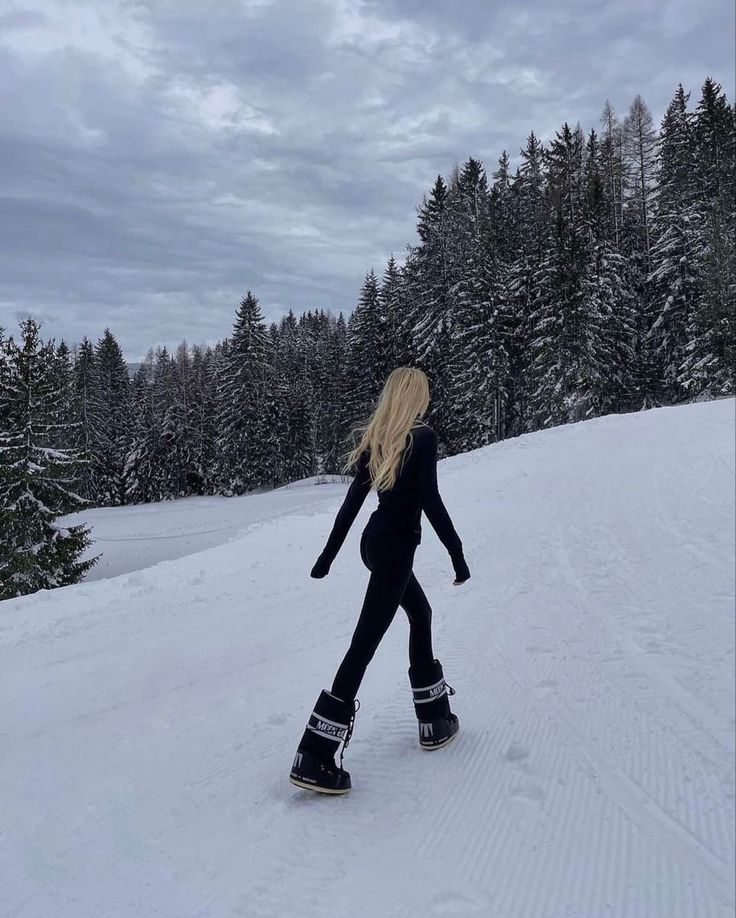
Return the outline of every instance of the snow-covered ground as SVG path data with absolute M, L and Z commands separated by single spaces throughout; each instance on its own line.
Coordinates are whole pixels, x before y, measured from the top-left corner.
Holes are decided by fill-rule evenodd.
M 59 523 L 67 525 L 82 523 L 89 525 L 94 541 L 83 557 L 97 556 L 98 560 L 88 576 L 87 581 L 106 579 L 154 565 L 161 561 L 176 559 L 220 545 L 238 536 L 253 525 L 285 514 L 312 513 L 323 508 L 326 490 L 315 486 L 317 479 L 309 478 L 264 493 L 226 499 L 219 497 L 190 497 L 178 500 L 111 508 L 98 508 L 62 517 Z M 349 476 L 320 476 L 319 484 L 330 488 L 333 483 L 349 482 Z
M 358 536 L 376 498 L 370 495 L 327 579 L 311 580 L 308 573 L 326 538 L 346 485 L 303 486 L 239 501 L 196 501 L 119 511 L 119 534 L 171 535 L 173 513 L 203 506 L 211 526 L 242 534 L 213 548 L 133 572 L 0 604 L 0 915 L 21 918 L 191 918 L 363 918 L 449 915 L 517 918 L 725 918 L 734 912 L 734 401 L 727 400 L 596 420 L 526 436 L 441 462 L 440 487 L 466 548 L 472 580 L 454 588 L 449 560 L 426 519 L 415 568 L 435 609 L 436 648 L 455 694 L 462 733 L 450 747 L 430 753 L 419 750 L 406 670 L 406 621 L 400 612 L 365 677 L 353 741 L 344 758 L 355 787 L 347 797 L 325 797 L 296 789 L 287 781 L 294 750 L 318 690 L 328 684 L 350 638 L 368 576 L 358 557 Z M 107 542 L 109 572 L 131 565 L 130 543 Z M 138 564 L 162 557 L 146 549 Z

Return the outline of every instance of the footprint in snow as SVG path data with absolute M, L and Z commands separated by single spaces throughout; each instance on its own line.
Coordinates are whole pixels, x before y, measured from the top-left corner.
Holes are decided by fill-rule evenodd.
M 519 761 L 529 757 L 530 753 L 528 747 L 521 743 L 513 742 L 507 749 L 503 756 L 507 761 Z
M 525 805 L 541 808 L 545 798 L 544 792 L 542 788 L 532 782 L 524 782 L 515 784 L 510 787 L 510 798 Z
M 558 683 L 553 679 L 544 679 L 535 684 L 534 688 L 537 695 L 542 696 L 550 694 L 556 687 Z

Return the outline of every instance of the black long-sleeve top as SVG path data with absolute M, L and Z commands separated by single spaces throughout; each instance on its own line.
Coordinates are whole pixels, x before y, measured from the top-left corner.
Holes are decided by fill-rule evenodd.
M 421 543 L 421 514 L 423 510 L 449 554 L 458 578 L 464 580 L 470 576 L 464 559 L 462 542 L 456 531 L 438 490 L 437 475 L 437 453 L 438 439 L 436 433 L 423 423 L 412 428 L 401 459 L 395 484 L 391 489 L 378 492 L 378 506 L 369 519 L 366 529 L 385 529 L 396 535 Z M 368 467 L 369 453 L 366 449 L 359 457 L 355 473 L 324 549 L 320 556 L 320 566 L 328 568 L 338 553 L 371 487 L 371 481 Z

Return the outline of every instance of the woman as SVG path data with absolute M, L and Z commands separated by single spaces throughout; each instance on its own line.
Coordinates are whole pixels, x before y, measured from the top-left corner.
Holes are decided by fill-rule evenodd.
M 400 604 L 409 617 L 409 676 L 422 749 L 438 749 L 452 740 L 459 730 L 458 718 L 451 712 L 448 697 L 455 691 L 445 684 L 441 663 L 433 657 L 431 629 L 431 607 L 412 570 L 414 554 L 421 540 L 420 516 L 423 510 L 449 553 L 456 574 L 455 586 L 471 578 L 460 541 L 438 491 L 436 471 L 438 437 L 421 419 L 430 403 L 427 377 L 420 369 L 401 367 L 391 371 L 371 417 L 356 448 L 351 452 L 345 471 L 355 465 L 356 471 L 325 547 L 310 573 L 313 578 L 325 577 L 371 487 L 377 489 L 379 502 L 361 535 L 360 558 L 371 573 L 360 616 L 348 650 L 337 671 L 330 691 L 321 691 L 297 749 L 290 775 L 292 784 L 323 793 L 342 794 L 351 790 L 350 774 L 342 768 L 343 750 L 348 746 L 358 705 L 356 698 L 362 677 Z M 333 759 L 340 747 L 340 765 Z

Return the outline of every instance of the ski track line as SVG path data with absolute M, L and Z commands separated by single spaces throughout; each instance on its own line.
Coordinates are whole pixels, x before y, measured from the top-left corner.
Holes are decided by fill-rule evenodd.
M 549 828 L 556 826 L 554 844 L 540 850 L 535 847 L 534 862 L 536 892 L 530 889 L 526 853 L 522 845 L 516 858 L 505 858 L 516 866 L 509 875 L 498 876 L 493 863 L 503 858 L 503 850 L 515 839 L 518 850 L 520 842 L 520 822 L 509 822 L 503 834 L 499 831 L 503 825 L 504 797 L 514 790 L 514 782 L 504 790 L 505 781 L 493 766 L 499 754 L 489 755 L 490 761 L 482 762 L 482 747 L 475 748 L 479 769 L 486 765 L 484 779 L 479 781 L 473 772 L 468 772 L 465 761 L 455 775 L 457 782 L 452 785 L 444 804 L 442 817 L 447 822 L 447 812 L 456 812 L 456 829 L 464 823 L 473 824 L 471 816 L 480 807 L 487 816 L 488 832 L 470 832 L 459 855 L 468 858 L 466 876 L 470 886 L 492 880 L 496 891 L 497 915 L 548 918 L 550 904 L 547 890 L 554 889 L 560 874 L 585 857 L 585 853 L 581 852 L 574 825 L 590 807 L 580 810 L 581 790 L 585 799 L 595 801 L 601 792 L 590 779 L 581 787 L 573 772 L 581 770 L 572 756 L 566 764 L 566 769 L 556 769 L 557 784 L 570 791 L 566 804 L 562 806 L 557 786 L 549 805 L 545 799 L 545 786 L 551 783 L 526 764 L 533 754 L 536 742 L 542 740 L 543 725 L 539 726 L 536 734 L 530 732 L 530 714 L 528 710 L 524 719 L 513 724 L 513 733 L 532 740 L 519 754 L 521 771 L 525 776 L 515 785 L 529 796 L 523 804 L 531 809 L 527 817 L 533 829 L 536 818 L 544 825 L 544 810 L 557 801 L 557 823 L 553 818 Z M 572 900 L 580 909 L 581 917 L 606 914 L 605 887 L 615 891 L 616 876 L 605 870 L 602 878 L 600 871 L 592 871 L 582 880 L 574 871 L 565 887 L 568 891 L 568 903 Z M 483 691 L 470 694 L 471 704 L 465 704 L 465 725 L 475 720 L 483 723 L 482 704 L 472 700 L 483 696 Z M 638 869 L 643 858 L 649 860 L 653 856 L 648 847 L 638 852 L 634 844 L 633 850 L 623 847 L 631 876 L 631 866 L 636 858 Z M 679 874 L 679 868 L 657 854 L 658 864 L 651 864 L 652 876 L 672 875 L 672 870 Z M 528 686 L 509 678 L 514 667 L 500 654 L 496 659 L 506 664 L 503 668 L 507 670 L 500 682 L 501 686 L 506 685 L 508 694 L 514 682 L 528 694 Z M 436 857 L 440 852 L 443 832 L 439 831 L 422 849 L 423 856 Z M 668 916 L 673 914 L 672 901 L 663 901 L 652 911 L 641 912 L 643 918 L 654 914 Z M 483 793 L 477 798 L 463 800 L 463 792 L 469 781 L 483 789 Z M 630 834 L 630 818 L 628 812 L 618 815 L 619 831 Z M 492 698 L 500 712 L 517 710 L 512 706 L 506 708 L 506 698 L 502 695 Z M 611 841 L 606 845 L 598 838 L 599 846 L 606 857 L 617 848 Z M 514 761 L 516 754 L 512 743 L 505 755 L 506 761 Z M 722 914 L 701 907 L 700 915 Z M 706 888 L 701 888 L 701 902 L 709 898 Z M 695 911 L 677 912 L 690 918 Z M 542 844 L 544 839 L 541 832 L 535 843 Z M 453 754 L 459 759 L 461 754 L 459 747 Z M 686 902 L 690 896 L 684 895 L 679 901 Z M 687 886 L 684 880 L 674 885 Z M 491 806 L 488 800 L 489 787 L 491 796 Z M 499 749 L 507 748 L 499 742 Z M 555 778 L 554 766 L 550 771 Z M 643 838 L 648 845 L 649 836 Z M 548 878 L 549 886 L 542 880 Z M 613 838 L 619 837 L 614 830 Z
M 563 710 L 550 699 L 548 703 L 561 723 L 578 739 L 582 753 L 602 780 L 607 792 L 614 799 L 626 810 L 635 822 L 645 822 L 643 827 L 655 830 L 664 844 L 686 864 L 690 863 L 689 855 L 694 855 L 697 862 L 711 879 L 725 903 L 732 908 L 735 902 L 732 875 L 728 865 L 718 857 L 685 825 L 663 807 L 661 803 L 628 775 L 618 769 L 614 770 L 607 768 L 597 750 L 593 749 L 589 741 L 576 725 L 569 712 Z M 585 591 L 574 571 L 566 552 L 557 549 L 558 557 L 562 568 L 568 575 L 570 586 L 576 588 L 585 598 Z M 645 808 L 639 806 L 643 801 Z M 561 545 L 559 540 L 554 544 Z
M 458 853 L 460 861 L 465 863 L 465 876 L 470 889 L 493 882 L 495 915 L 549 918 L 553 905 L 548 892 L 558 888 L 561 872 L 572 870 L 564 885 L 567 890 L 567 906 L 574 902 L 582 918 L 607 913 L 605 889 L 611 890 L 608 902 L 615 899 L 617 877 L 608 870 L 592 871 L 582 878 L 573 866 L 586 858 L 588 845 L 582 851 L 575 823 L 595 806 L 605 805 L 614 818 L 613 838 L 620 838 L 620 833 L 631 834 L 629 813 L 618 814 L 613 801 L 599 801 L 600 789 L 596 787 L 586 762 L 577 763 L 567 747 L 554 753 L 546 781 L 532 764 L 536 741 L 543 751 L 556 745 L 544 736 L 545 725 L 539 722 L 536 735 L 531 730 L 529 718 L 535 713 L 528 709 L 522 721 L 511 722 L 512 734 L 532 742 L 505 744 L 499 737 L 496 755 L 478 743 L 473 752 L 478 769 L 469 770 L 459 747 L 453 751 L 454 777 L 437 818 L 439 828 L 420 850 L 420 855 L 432 859 L 444 854 L 442 840 L 445 834 L 461 834 L 463 822 L 473 826 L 473 816 L 482 808 L 488 829 L 468 833 Z M 641 871 L 640 863 L 655 857 L 661 863 L 651 864 L 651 876 L 672 878 L 672 871 L 680 875 L 678 867 L 651 850 L 649 835 L 641 836 L 645 848 L 623 846 L 629 876 Z M 497 659 L 507 671 L 500 680 L 502 693 L 492 701 L 502 720 L 506 711 L 519 711 L 506 700 L 518 687 L 528 694 L 528 687 L 509 677 L 513 668 L 503 656 L 488 657 L 487 649 L 480 659 Z M 470 693 L 470 703 L 465 703 L 466 740 L 469 723 L 483 723 L 483 692 Z M 531 836 L 536 825 L 556 831 L 553 845 L 542 831 L 533 840 L 535 883 L 529 886 L 529 849 L 524 847 L 525 833 Z M 720 915 L 702 905 L 709 897 L 706 887 L 701 889 L 701 911 L 680 911 L 684 917 Z M 507 768 L 516 766 L 516 776 L 510 781 L 499 774 L 498 759 L 502 749 L 507 751 L 501 758 Z M 605 856 L 621 847 L 595 836 Z M 528 812 L 508 817 L 508 801 L 513 800 Z M 566 797 L 556 787 L 548 802 L 545 788 L 555 776 Z M 663 901 L 656 914 L 674 915 L 671 901 Z M 480 795 L 467 795 L 468 784 L 482 789 Z M 513 865 L 511 872 L 499 873 L 496 865 Z M 556 806 L 558 816 L 544 815 Z M 516 849 L 516 856 L 509 856 L 512 844 Z M 672 885 L 686 887 L 684 879 Z M 678 900 L 685 903 L 690 896 L 685 895 Z M 555 765 L 563 756 L 563 767 Z M 581 810 L 581 799 L 589 804 Z M 485 775 L 477 774 L 486 766 Z M 580 785 L 580 774 L 586 780 Z M 641 912 L 648 917 L 654 912 Z
M 675 735 L 686 748 L 685 759 L 689 755 L 695 759 L 695 767 L 710 779 L 714 771 L 721 770 L 724 758 L 731 761 L 734 755 L 733 744 L 724 744 L 720 737 L 730 735 L 731 731 L 727 723 L 662 668 L 652 653 L 648 653 L 624 630 L 616 624 L 614 618 L 599 615 L 589 601 L 586 591 L 572 564 L 570 552 L 565 548 L 566 541 L 560 529 L 554 542 L 560 566 L 570 585 L 580 597 L 586 621 L 595 622 L 599 634 L 609 634 L 608 643 L 622 650 L 630 660 L 640 667 L 641 679 L 636 687 L 643 683 L 646 688 L 658 688 L 661 693 L 658 697 L 651 693 L 652 705 L 647 695 L 639 691 L 635 704 L 644 708 L 639 714 L 655 721 L 665 733 Z M 678 721 L 662 717 L 663 705 L 671 706 L 679 713 Z M 684 735 L 679 721 L 685 721 L 700 738 L 694 743 L 690 735 Z M 655 745 L 644 743 L 641 748 L 648 755 L 656 749 Z M 691 817 L 700 816 L 702 807 L 695 807 L 690 812 Z M 703 750 L 704 742 L 712 748 L 709 756 Z M 649 626 L 643 624 L 637 630 L 651 632 Z M 716 830 L 723 837 L 722 825 Z M 733 851 L 733 840 L 727 850 Z M 575 551 L 573 556 L 578 557 L 581 551 Z M 605 554 L 610 557 L 608 549 Z
M 595 622 L 599 633 L 608 635 L 608 644 L 621 654 L 634 665 L 634 670 L 624 676 L 630 680 L 636 678 L 646 686 L 658 687 L 662 694 L 657 699 L 659 709 L 663 703 L 673 705 L 680 715 L 700 737 L 696 746 L 689 737 L 677 735 L 702 762 L 712 768 L 717 767 L 721 759 L 732 754 L 732 745 L 725 746 L 721 737 L 730 733 L 728 724 L 667 672 L 656 662 L 656 654 L 645 649 L 611 617 L 601 616 L 586 598 L 587 594 L 575 572 L 570 561 L 570 553 L 558 547 L 557 551 L 561 569 L 566 573 L 570 586 L 576 590 L 582 598 L 585 622 Z M 634 627 L 640 632 L 658 638 L 664 637 L 657 629 L 646 624 L 646 617 L 642 614 L 637 614 L 636 619 L 645 623 Z M 665 725 L 668 730 L 679 729 L 679 725 L 662 719 L 660 710 L 649 710 L 647 714 Z M 711 755 L 706 755 L 702 748 L 704 743 L 711 747 Z
M 718 858 L 688 829 L 662 808 L 660 804 L 638 784 L 618 769 L 609 768 L 587 738 L 579 729 L 570 713 L 548 695 L 541 704 L 576 743 L 581 765 L 604 791 L 611 802 L 615 803 L 631 821 L 649 837 L 656 836 L 660 844 L 689 872 L 695 863 L 708 882 L 705 887 L 717 890 L 721 905 L 733 909 L 734 899 L 731 875 L 727 865 Z M 500 644 L 493 639 L 500 659 L 506 657 L 508 674 L 533 698 L 529 683 L 524 677 L 524 663 L 517 659 L 512 659 Z

